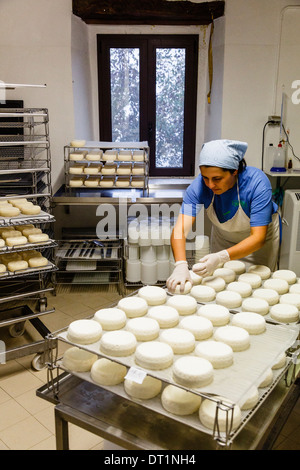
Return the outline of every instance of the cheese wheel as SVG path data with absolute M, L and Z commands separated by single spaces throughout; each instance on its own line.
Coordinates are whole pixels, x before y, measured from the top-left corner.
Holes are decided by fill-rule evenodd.
M 215 326 L 223 326 L 227 324 L 229 322 L 230 318 L 230 313 L 227 307 L 226 307 L 222 305 L 208 304 L 210 305 L 204 305 L 202 306 L 198 309 L 197 314 L 211 321 L 212 325 Z
M 124 388 L 126 393 L 130 396 L 134 398 L 145 400 L 151 399 L 157 396 L 161 392 L 162 386 L 162 382 L 155 378 L 147 375 L 141 384 L 130 380 L 125 378 L 124 384 Z
M 45 242 L 49 240 L 49 238 L 48 234 L 43 233 L 41 234 L 32 234 L 28 236 L 28 241 L 31 243 L 40 243 Z
M 138 342 L 139 341 L 149 341 L 153 340 L 157 338 L 160 330 L 158 322 L 155 319 L 142 317 L 133 318 L 128 321 L 126 325 L 126 330 L 134 334 Z
M 74 164 L 73 166 L 69 167 L 69 174 L 82 174 L 84 170 L 85 166 L 86 165 L 80 164 Z
M 155 340 L 153 341 L 145 342 L 138 345 L 136 349 L 135 356 L 135 362 L 140 366 L 146 369 L 155 370 L 162 370 L 167 368 L 172 365 L 173 361 L 173 351 L 170 345 Z
M 245 395 L 244 400 L 245 400 L 242 405 L 241 408 L 241 410 L 248 410 L 253 408 L 257 403 L 259 399 L 259 392 L 257 387 L 256 386 L 252 386 Z
M 296 294 L 289 293 L 282 295 L 280 298 L 280 303 L 283 304 L 288 304 L 296 306 L 298 309 L 299 311 L 300 309 L 300 294 Z
M 101 160 L 103 155 L 103 151 L 101 150 L 91 150 L 93 151 L 89 151 L 86 156 L 86 160 L 93 161 L 97 161 Z
M 130 175 L 131 173 L 132 168 L 131 164 L 121 163 L 120 163 L 116 171 L 118 175 Z
M 132 157 L 134 161 L 144 161 L 145 157 L 144 152 L 143 150 L 134 150 L 132 154 Z
M 249 333 L 243 328 L 235 326 L 228 325 L 220 327 L 216 330 L 214 334 L 214 338 L 216 341 L 220 341 L 231 346 L 234 352 L 243 351 L 249 348 L 250 344 L 250 340 Z
M 296 282 L 297 278 L 296 273 L 290 270 L 276 270 L 272 275 L 273 278 L 276 279 L 282 279 L 287 281 L 289 285 L 290 284 L 294 284 Z
M 89 187 L 98 187 L 100 183 L 100 178 L 90 177 L 88 178 L 84 181 L 84 186 Z
M 148 310 L 148 304 L 146 300 L 146 299 L 139 297 L 136 296 L 132 297 L 126 297 L 122 299 L 118 302 L 118 308 L 124 311 L 127 317 L 130 318 L 138 317 L 142 316 L 146 314 Z
M 22 214 L 27 215 L 37 215 L 41 212 L 41 208 L 39 205 L 35 205 L 25 204 L 21 206 L 20 205 L 20 209 L 22 213 Z
M 252 288 L 258 288 L 262 285 L 262 281 L 261 277 L 257 274 L 251 273 L 244 273 L 240 275 L 239 274 L 238 281 L 245 282 L 250 284 Z
M 17 237 L 8 237 L 6 240 L 6 245 L 12 247 L 14 246 L 26 244 L 28 241 L 26 237 L 24 236 L 21 236 Z
M 120 150 L 117 156 L 117 160 L 124 161 L 130 161 L 132 158 L 132 154 L 130 150 Z
M 145 286 L 141 288 L 140 288 L 138 292 L 139 297 L 143 298 L 148 304 L 149 305 L 160 305 L 165 303 L 167 299 L 167 295 L 166 291 L 162 288 L 157 286 Z
M 300 284 L 298 283 L 294 284 L 289 287 L 289 293 L 296 294 L 300 294 Z
M 24 260 L 19 260 L 17 261 L 12 261 L 8 262 L 8 263 L 7 267 L 10 272 L 16 272 L 27 269 L 28 267 L 28 263 Z
M 203 340 L 208 338 L 212 336 L 213 332 L 213 325 L 211 321 L 207 318 L 193 315 L 191 316 L 187 316 L 182 319 L 179 324 L 179 327 L 189 331 L 193 334 L 196 340 Z
M 27 237 L 32 234 L 41 234 L 42 232 L 43 231 L 39 228 L 26 228 L 22 230 L 22 235 L 26 237 Z
M 211 287 L 206 286 L 202 285 L 196 285 L 198 286 L 193 286 L 190 292 L 190 295 L 194 297 L 198 302 L 207 302 L 212 301 L 215 299 L 216 295 L 216 291 Z
M 78 139 L 80 140 L 76 139 L 78 140 L 73 140 L 70 142 L 70 146 L 73 147 L 84 147 L 86 143 L 86 140 Z
M 29 258 L 28 263 L 29 267 L 32 268 L 38 268 L 43 267 L 48 265 L 48 260 L 47 258 L 42 256 L 37 256 L 39 257 L 33 257 Z
M 121 357 L 125 357 L 133 354 L 136 348 L 137 343 L 136 339 L 132 332 L 120 330 L 105 332 L 102 337 L 100 343 L 100 350 L 105 354 L 110 356 Z M 146 344 L 145 342 L 141 344 Z
M 273 369 L 271 370 L 276 370 L 282 368 L 286 365 L 287 357 L 285 352 L 282 352 L 278 357 L 275 362 L 271 368 Z
M 132 176 L 131 182 L 131 186 L 134 187 L 139 188 L 143 188 L 145 184 L 145 178 L 143 177 L 136 176 Z
M 19 231 L 17 230 L 11 229 L 13 230 L 4 230 L 1 235 L 4 240 L 6 240 L 8 238 L 16 237 L 20 237 L 21 235 Z
M 1 275 L 4 274 L 7 270 L 6 266 L 4 264 L 0 264 L 0 273 Z
M 226 368 L 232 365 L 233 363 L 234 356 L 232 348 L 227 344 L 217 341 L 210 340 L 206 341 L 202 341 L 196 346 L 195 353 L 198 356 L 208 360 L 212 365 L 214 369 L 219 369 Z
M 221 291 L 223 292 L 218 292 L 216 296 L 216 303 L 220 305 L 222 305 L 228 308 L 237 308 L 241 306 L 242 304 L 242 297 L 239 292 L 227 291 Z
M 200 396 L 173 385 L 169 385 L 164 388 L 161 397 L 161 402 L 164 409 L 170 413 L 176 415 L 180 416 L 184 416 L 192 414 L 198 410 L 200 406 L 202 399 Z
M 188 387 L 196 388 L 205 386 L 209 384 L 213 381 L 214 373 L 212 364 L 207 360 L 200 357 L 192 356 L 183 356 L 175 361 L 173 368 L 173 376 L 175 381 L 179 384 Z
M 28 203 L 28 199 L 26 198 L 17 198 L 15 199 L 9 199 L 8 202 L 9 203 L 15 206 L 17 206 L 17 204 L 21 204 Z
M 84 181 L 83 178 L 71 178 L 69 181 L 70 188 L 71 187 L 79 187 L 83 186 Z
M 172 328 L 168 329 L 164 329 L 160 335 L 160 341 L 161 341 L 170 345 L 175 355 L 176 354 L 185 354 L 189 353 L 193 351 L 195 347 L 195 337 L 190 331 L 179 328 Z
M 110 331 L 112 330 L 116 330 L 120 329 L 124 327 L 126 323 L 126 313 L 121 309 L 114 307 L 109 308 L 104 308 L 99 310 L 95 312 L 94 316 L 94 320 L 99 322 L 104 330 Z
M 180 295 L 173 295 L 168 298 L 166 303 L 169 307 L 173 307 L 174 308 L 178 311 L 179 315 L 189 315 L 195 313 L 197 310 L 197 302 L 195 298 L 189 295 L 184 296 Z
M 296 305 L 288 304 L 283 304 L 279 303 L 271 307 L 270 312 L 270 316 L 275 320 L 284 323 L 297 322 L 299 319 L 299 310 L 297 306 Z
M 273 378 L 274 376 L 273 372 L 271 368 L 268 368 L 263 375 L 261 379 L 261 381 L 258 386 L 260 388 L 264 388 L 269 386 L 273 382 Z
M 103 177 L 100 181 L 99 183 L 100 187 L 113 187 L 115 182 L 115 179 L 113 178 L 107 178 Z
M 2 239 L 0 239 L 0 248 L 4 247 L 5 245 L 5 241 Z
M 262 280 L 264 280 L 268 279 L 271 275 L 271 271 L 269 267 L 264 265 L 253 265 L 249 267 L 248 272 L 256 274 L 260 276 Z
M 270 306 L 275 305 L 279 300 L 279 296 L 278 292 L 273 289 L 260 288 L 255 290 L 254 289 L 253 296 L 255 298 L 257 298 L 266 300 L 268 302 Z
M 100 385 L 112 386 L 117 385 L 124 381 L 125 376 L 127 372 L 127 368 L 125 366 L 112 361 L 106 358 L 101 358 L 94 362 L 91 368 L 91 373 L 90 373 L 92 380 L 96 383 Z
M 213 275 L 216 277 L 220 277 L 224 279 L 226 283 L 232 282 L 235 281 L 236 277 L 236 274 L 234 270 L 232 269 L 226 268 L 222 267 L 224 268 L 218 268 L 214 271 Z
M 245 272 L 246 271 L 246 267 L 244 262 L 237 260 L 231 260 L 233 261 L 228 261 L 224 263 L 224 268 L 231 269 L 238 275 L 239 275 Z
M 235 314 L 232 318 L 231 324 L 245 329 L 250 334 L 256 335 L 265 332 L 266 328 L 266 322 L 263 316 L 257 313 L 251 312 L 240 312 Z
M 119 176 L 116 180 L 116 187 L 122 187 L 120 188 L 129 187 L 130 185 L 130 178 L 126 177 L 121 177 Z
M 0 216 L 5 217 L 14 217 L 19 215 L 21 211 L 20 210 L 19 208 L 15 207 L 8 207 L 4 205 L 0 205 Z
M 206 277 L 202 280 L 202 284 L 209 287 L 213 288 L 216 291 L 214 292 L 219 292 L 223 290 L 224 289 L 226 285 L 225 281 L 222 277 L 208 276 L 210 277 Z
M 230 291 L 239 293 L 243 298 L 248 297 L 250 296 L 252 292 L 252 288 L 250 284 L 240 281 L 236 281 L 229 283 L 227 286 L 227 290 Z
M 272 279 L 268 279 L 264 282 L 263 287 L 267 289 L 272 289 L 278 292 L 279 295 L 284 294 L 288 292 L 289 290 L 289 285 L 287 281 L 283 279 L 279 279 L 273 278 Z
M 84 173 L 90 175 L 91 173 L 91 175 L 100 173 L 101 167 L 101 165 L 93 164 L 92 163 L 87 166 L 84 167 Z
M 90 371 L 91 367 L 98 357 L 97 355 L 80 348 L 76 347 L 71 347 L 65 351 L 63 356 L 62 363 L 63 367 L 71 371 L 82 372 L 86 372 Z
M 168 305 L 163 305 L 159 306 L 154 306 L 149 308 L 147 315 L 148 317 L 156 320 L 161 328 L 171 328 L 177 325 L 179 321 L 179 314 L 176 308 L 173 307 Z
M 67 336 L 68 340 L 75 343 L 84 345 L 91 344 L 99 340 L 101 336 L 102 332 L 102 328 L 100 324 L 93 320 L 85 319 L 80 320 L 76 320 L 70 323 L 67 332 Z
M 217 417 L 217 425 L 220 432 L 228 432 L 232 425 L 232 430 L 236 429 L 240 425 L 242 417 L 240 407 L 236 405 L 226 398 L 220 397 L 214 397 L 214 400 L 206 399 L 201 404 L 199 411 L 199 418 L 202 425 L 209 429 L 213 430 L 215 427 L 215 422 Z
M 243 300 L 242 305 L 242 310 L 257 313 L 262 315 L 266 315 L 269 311 L 269 304 L 266 299 L 256 298 L 247 298 Z

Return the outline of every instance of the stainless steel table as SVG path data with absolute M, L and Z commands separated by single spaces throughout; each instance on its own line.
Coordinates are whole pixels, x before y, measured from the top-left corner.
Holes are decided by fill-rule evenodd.
M 67 373 L 63 373 L 58 377 L 59 383 L 59 396 L 54 396 L 52 389 L 45 385 L 37 391 L 37 395 L 56 404 L 55 409 L 55 422 L 57 450 L 69 450 L 68 423 L 76 425 L 124 448 L 134 450 L 215 450 L 222 447 L 209 435 L 199 431 L 146 408 L 133 401 L 122 398 L 89 382 L 84 381 Z M 300 387 L 300 379 L 298 370 L 298 378 L 288 387 L 283 378 L 278 384 L 236 437 L 230 447 L 231 450 L 270 450 L 299 397 Z

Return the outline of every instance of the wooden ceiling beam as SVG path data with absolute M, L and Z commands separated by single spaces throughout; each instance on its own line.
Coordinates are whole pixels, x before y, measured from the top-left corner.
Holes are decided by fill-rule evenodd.
M 205 25 L 210 24 L 212 20 L 224 15 L 225 1 L 216 1 L 196 3 L 188 0 L 181 1 L 157 0 L 73 0 L 73 13 L 78 16 L 87 24 L 135 24 L 168 25 Z

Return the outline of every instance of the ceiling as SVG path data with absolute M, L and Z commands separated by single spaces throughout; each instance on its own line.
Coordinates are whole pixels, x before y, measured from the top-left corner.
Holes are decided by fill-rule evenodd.
M 212 22 L 212 20 L 224 15 L 225 1 L 212 1 L 204 2 L 184 0 L 85 0 L 73 0 L 73 13 L 82 19 L 86 24 L 135 24 L 168 25 L 206 25 Z

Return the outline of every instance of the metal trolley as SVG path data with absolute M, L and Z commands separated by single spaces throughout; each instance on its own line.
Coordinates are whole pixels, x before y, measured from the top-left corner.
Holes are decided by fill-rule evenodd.
M 30 268 L 13 271 L 8 270 L 0 276 L 0 327 L 8 327 L 10 336 L 15 337 L 23 335 L 25 328 L 25 322 L 29 321 L 44 339 L 7 350 L 5 350 L 5 361 L 36 353 L 31 365 L 37 370 L 45 366 L 45 338 L 50 332 L 38 317 L 55 312 L 47 306 L 47 295 L 54 292 L 52 273 L 56 271 L 56 267 L 53 262 L 53 251 L 56 244 L 53 238 L 53 232 L 52 225 L 55 220 L 51 212 L 52 189 L 51 184 L 51 159 L 49 133 L 49 119 L 48 110 L 44 108 L 9 108 L 0 104 L 0 203 L 7 200 L 25 198 L 29 201 L 41 207 L 41 212 L 35 216 L 26 216 L 21 214 L 13 217 L 0 217 L 0 229 L 15 229 L 19 226 L 31 224 L 42 229 L 42 233 L 48 233 L 49 241 L 41 243 L 26 243 L 22 245 L 0 247 L 0 260 L 13 255 L 21 257 L 21 253 L 31 250 L 41 251 L 48 260 L 48 264 L 40 268 Z
M 242 411 L 240 423 L 237 427 L 232 426 L 235 400 L 230 402 L 222 397 L 222 393 L 213 393 L 220 391 L 220 384 L 224 384 L 224 390 L 234 394 L 237 381 L 227 367 L 220 374 L 221 381 L 216 380 L 216 388 L 210 391 L 188 388 L 177 384 L 168 370 L 164 371 L 143 370 L 135 364 L 134 357 L 119 358 L 106 356 L 101 351 L 99 342 L 92 345 L 79 345 L 69 341 L 66 328 L 53 333 L 48 338 L 49 344 L 56 342 L 56 348 L 49 348 L 48 377 L 47 384 L 37 391 L 37 395 L 56 404 L 55 410 L 57 449 L 68 449 L 68 422 L 73 423 L 128 449 L 141 449 L 146 450 L 155 449 L 176 450 L 201 449 L 241 449 L 271 448 L 284 422 L 299 396 L 299 346 L 296 339 L 299 335 L 299 324 L 291 328 L 287 325 L 278 325 L 270 323 L 264 340 L 257 339 L 250 355 L 246 356 L 236 366 L 241 369 L 249 367 L 255 371 L 249 373 L 251 380 L 259 381 L 261 369 L 256 369 L 255 363 L 264 348 L 276 347 L 278 336 L 283 334 L 286 357 L 286 364 L 275 371 L 271 385 L 260 389 L 258 402 L 252 409 Z M 214 402 L 216 406 L 213 430 L 206 427 L 200 422 L 198 412 L 188 416 L 176 416 L 166 411 L 161 404 L 160 395 L 150 400 L 140 400 L 130 397 L 125 391 L 123 384 L 112 386 L 97 385 L 92 379 L 89 372 L 76 372 L 65 369 L 59 350 L 61 342 L 90 351 L 99 357 L 106 357 L 128 367 L 127 371 L 138 369 L 162 381 L 162 389 L 169 384 L 173 384 Z M 220 412 L 227 417 L 225 429 L 220 429 L 218 418 Z M 265 368 L 268 360 L 263 359 L 259 367 Z M 276 355 L 282 346 L 278 345 L 278 350 L 271 353 Z

